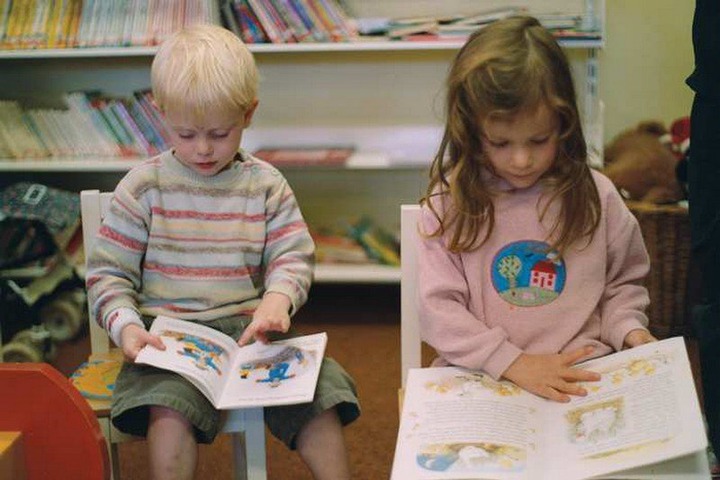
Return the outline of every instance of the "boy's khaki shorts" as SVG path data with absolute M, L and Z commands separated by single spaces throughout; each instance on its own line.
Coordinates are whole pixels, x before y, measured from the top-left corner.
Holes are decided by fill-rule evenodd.
M 194 427 L 197 441 L 201 443 L 211 443 L 220 431 L 224 417 L 223 413 L 215 408 L 195 386 L 176 373 L 146 365 L 138 365 L 126 362 L 119 373 L 114 390 L 111 414 L 112 423 L 119 431 L 138 436 L 146 436 L 149 418 L 149 407 L 154 405 L 169 407 L 183 414 Z M 349 424 L 359 416 L 360 412 L 354 381 L 335 360 L 325 357 L 322 363 L 314 399 L 309 403 L 264 408 L 265 422 L 272 434 L 292 449 L 296 448 L 295 442 L 299 432 L 308 421 L 322 412 L 335 407 L 343 425 Z M 244 317 L 222 319 L 202 323 L 237 339 L 251 319 Z M 144 319 L 148 329 L 153 319 Z M 297 336 L 291 332 L 281 337 Z

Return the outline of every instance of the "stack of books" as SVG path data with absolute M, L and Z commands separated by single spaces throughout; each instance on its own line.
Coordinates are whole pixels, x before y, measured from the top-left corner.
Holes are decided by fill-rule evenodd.
M 295 167 L 318 166 L 344 166 L 356 149 L 351 146 L 317 146 L 313 147 L 301 146 L 295 147 L 263 147 L 253 152 L 254 156 L 271 164 L 277 167 Z
M 222 16 L 226 26 L 247 43 L 292 43 L 315 42 L 337 42 L 348 41 L 358 35 L 354 23 L 335 0 L 223 0 L 221 7 Z
M 149 90 L 138 90 L 129 98 L 115 98 L 103 96 L 98 92 L 77 92 L 64 94 L 67 109 L 31 109 L 23 110 L 17 101 L 0 101 L 0 157 L 22 159 L 48 157 L 146 157 L 156 155 L 169 147 L 169 132 Z
M 516 15 L 529 14 L 527 7 L 511 6 L 481 11 L 470 15 L 453 15 L 441 17 L 383 18 L 357 19 L 358 30 L 361 36 L 370 36 L 386 38 L 390 40 L 413 41 L 454 41 L 463 42 L 474 32 L 495 21 Z M 550 30 L 558 39 L 574 39 L 587 40 L 600 38 L 600 33 L 597 28 L 597 21 L 592 17 L 592 13 L 587 15 L 558 13 L 535 13 L 534 15 L 544 27 Z

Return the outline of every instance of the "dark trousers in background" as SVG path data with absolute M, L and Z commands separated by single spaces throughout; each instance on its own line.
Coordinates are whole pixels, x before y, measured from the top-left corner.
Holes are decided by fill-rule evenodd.
M 720 100 L 697 93 L 695 97 L 691 115 L 691 128 L 692 132 L 688 175 L 693 258 L 698 264 L 702 281 L 702 295 L 699 302 L 693 308 L 693 329 L 698 341 L 704 398 L 704 407 L 709 429 L 709 439 L 715 451 L 720 453 Z

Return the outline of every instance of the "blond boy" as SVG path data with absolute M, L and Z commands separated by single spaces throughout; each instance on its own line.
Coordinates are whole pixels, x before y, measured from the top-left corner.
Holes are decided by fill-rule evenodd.
M 88 263 L 87 285 L 94 316 L 131 362 L 146 344 L 163 349 L 163 341 L 147 332 L 153 318 L 162 314 L 208 325 L 238 339 L 241 345 L 253 339 L 267 342 L 269 334 L 289 332 L 290 318 L 306 300 L 313 272 L 314 246 L 292 191 L 280 171 L 238 149 L 244 129 L 249 126 L 257 106 L 258 73 L 250 51 L 234 34 L 220 27 L 203 25 L 188 28 L 165 40 L 153 62 L 151 73 L 153 94 L 170 128 L 173 148 L 133 168 L 119 183 Z M 211 443 L 221 427 L 221 415 L 195 387 L 175 374 L 126 361 L 116 383 L 111 415 L 114 425 L 122 431 L 147 437 L 152 478 L 192 478 L 197 464 L 197 443 Z M 299 453 L 317 480 L 350 478 L 341 426 L 359 417 L 359 407 L 353 380 L 335 361 L 325 358 L 313 403 L 264 409 L 269 431 Z

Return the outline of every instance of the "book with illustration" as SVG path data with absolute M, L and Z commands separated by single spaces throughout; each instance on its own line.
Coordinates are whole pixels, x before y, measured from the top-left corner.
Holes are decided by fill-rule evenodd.
M 264 344 L 257 342 L 241 347 L 230 337 L 214 329 L 198 324 L 159 315 L 153 323 L 150 332 L 161 337 L 166 349 L 162 351 L 148 345 L 141 350 L 135 361 L 174 371 L 188 379 L 219 409 L 231 409 L 248 407 L 298 404 L 312 401 L 327 340 L 326 333 L 312 334 Z
M 483 372 L 453 367 L 410 369 L 406 386 L 391 479 L 564 479 L 607 478 L 642 479 L 655 478 L 690 479 L 709 478 L 706 453 L 707 440 L 684 340 L 680 336 L 626 350 L 581 364 L 583 368 L 601 373 L 601 381 L 585 383 L 588 395 L 584 397 L 573 396 L 569 403 L 553 402 L 528 393 L 511 382 L 495 380 Z

